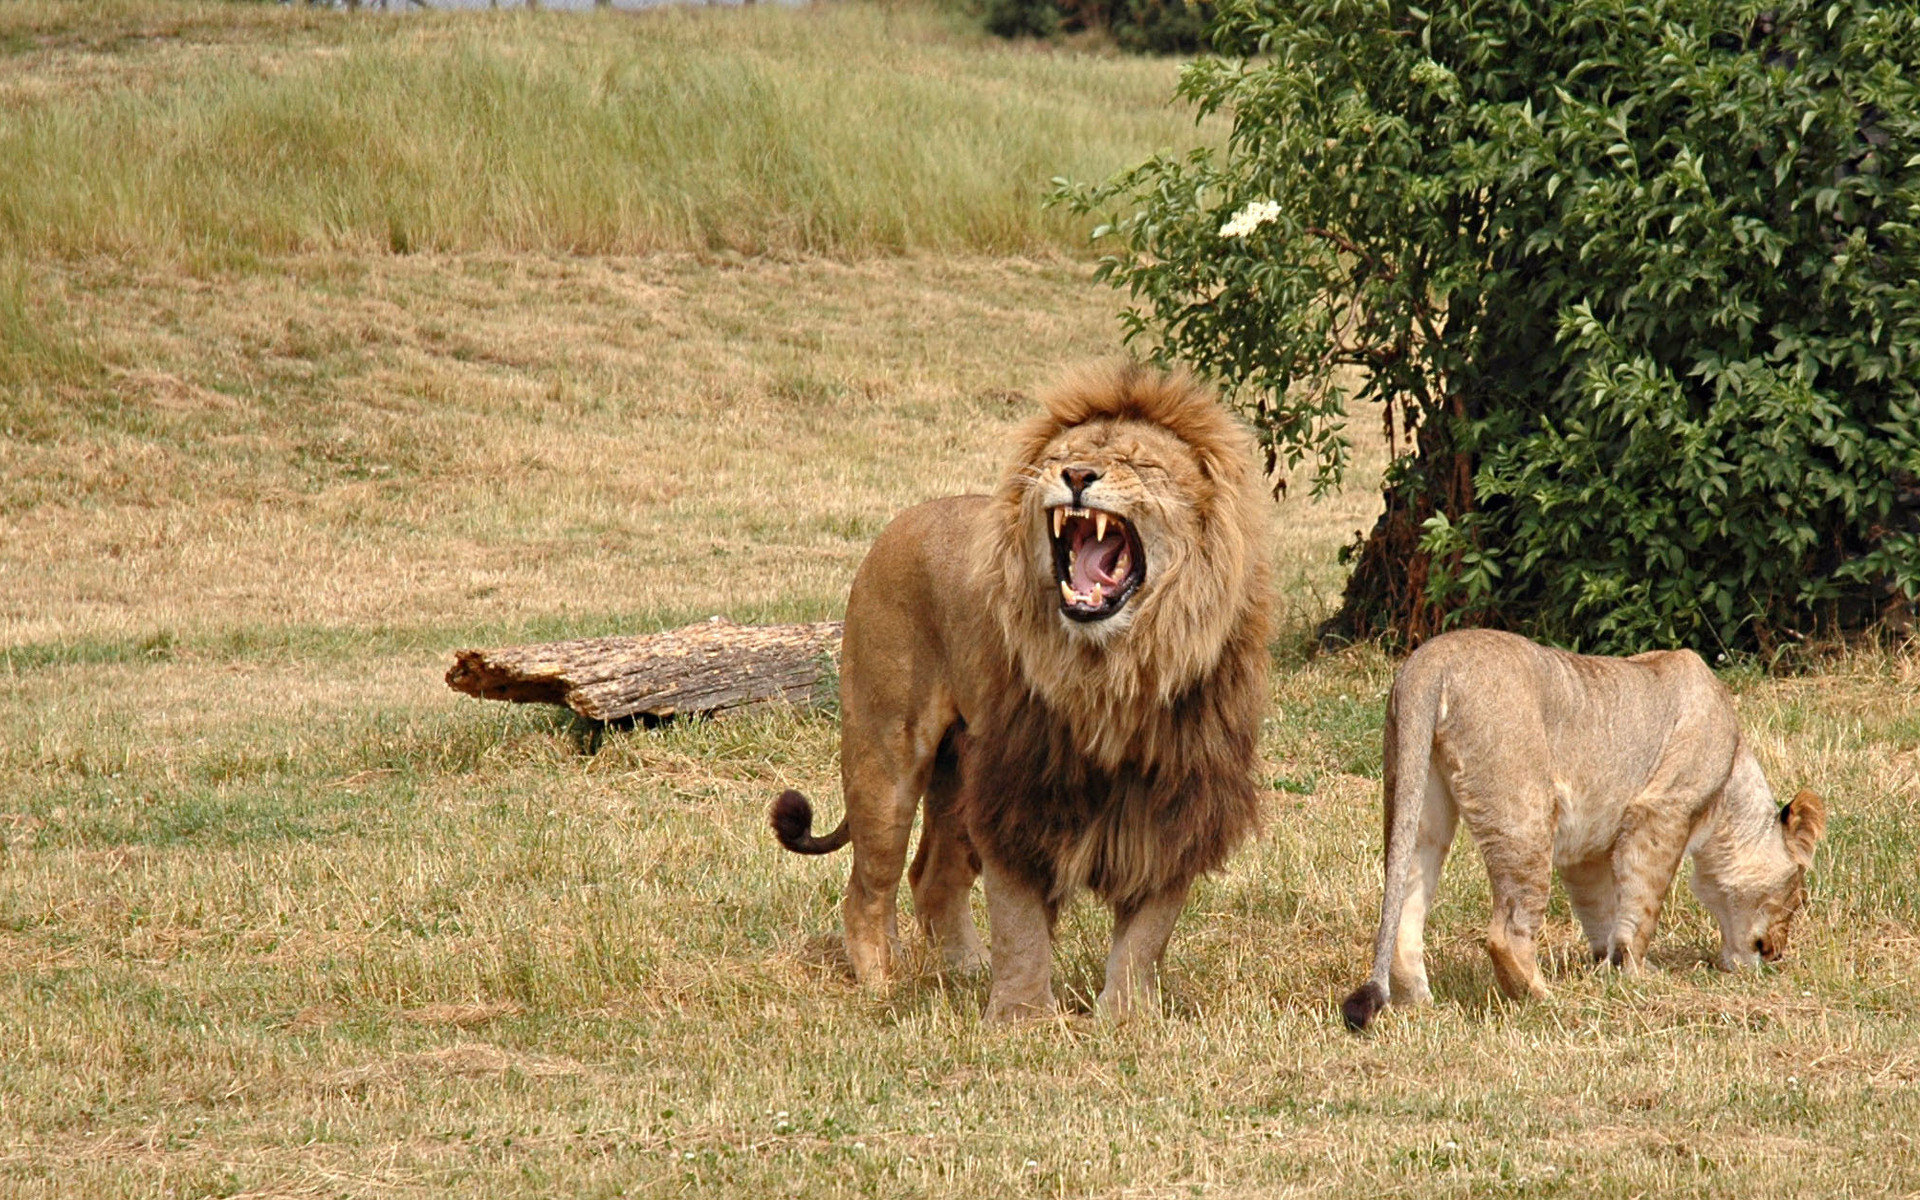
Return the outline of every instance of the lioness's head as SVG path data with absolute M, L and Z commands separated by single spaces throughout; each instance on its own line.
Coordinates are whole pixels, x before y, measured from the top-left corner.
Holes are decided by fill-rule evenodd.
M 1756 815 L 1761 828 L 1743 829 L 1738 812 L 1721 816 L 1723 846 L 1696 849 L 1693 889 L 1714 916 L 1723 937 L 1717 965 L 1728 971 L 1777 960 L 1786 950 L 1791 922 L 1804 902 L 1806 873 L 1826 823 L 1825 804 L 1817 794 L 1803 790 L 1774 814 L 1769 799 Z M 1758 777 L 1758 764 L 1740 763 L 1729 781 L 1728 788 L 1755 786 L 1745 776 Z M 1764 779 L 1756 785 L 1766 796 Z
M 1208 392 L 1184 374 L 1165 374 L 1130 363 L 1088 369 L 1071 376 L 1045 398 L 1046 413 L 1021 428 L 1016 454 L 995 494 L 995 517 L 981 547 L 987 590 L 1015 658 L 1044 692 L 1099 688 L 1145 691 L 1161 700 L 1214 665 L 1234 624 L 1264 612 L 1264 495 L 1249 435 Z

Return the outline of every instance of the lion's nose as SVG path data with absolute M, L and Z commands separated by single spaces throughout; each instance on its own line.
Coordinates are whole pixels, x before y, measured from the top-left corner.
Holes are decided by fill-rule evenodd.
M 1081 497 L 1082 492 L 1100 478 L 1099 473 L 1093 469 L 1081 467 L 1067 467 L 1061 471 L 1062 478 L 1069 488 L 1076 503 Z

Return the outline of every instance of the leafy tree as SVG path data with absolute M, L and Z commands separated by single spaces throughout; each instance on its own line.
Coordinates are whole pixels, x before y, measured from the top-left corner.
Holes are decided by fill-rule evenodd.
M 1352 638 L 1385 630 L 1413 642 L 1453 623 L 1500 624 L 1604 651 L 1675 645 L 1769 649 L 1823 627 L 1855 627 L 1920 595 L 1920 12 L 1911 4 L 1729 0 L 1484 0 L 1426 9 L 1396 0 L 1223 0 L 1213 37 L 1224 54 L 1188 66 L 1179 93 L 1232 122 L 1225 147 L 1151 160 L 1098 185 L 1061 183 L 1060 197 L 1084 211 L 1119 214 L 1095 233 L 1111 247 L 1099 270 L 1134 297 L 1128 334 L 1217 378 L 1251 415 L 1273 461 L 1315 466 L 1316 488 L 1336 480 L 1348 457 L 1343 422 L 1352 398 L 1381 402 L 1410 449 L 1389 470 L 1386 516 L 1346 557 L 1354 568 L 1335 630 Z

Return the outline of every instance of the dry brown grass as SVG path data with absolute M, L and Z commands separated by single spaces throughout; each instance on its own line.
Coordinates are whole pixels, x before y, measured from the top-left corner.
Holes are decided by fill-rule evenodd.
M 753 614 L 835 604 L 853 562 L 895 504 L 989 479 L 991 429 L 1010 421 L 1045 359 L 1113 352 L 1104 304 L 1092 295 L 1060 313 L 1057 298 L 1084 268 L 1018 261 L 748 262 L 692 259 L 455 259 L 293 260 L 278 272 L 201 281 L 117 268 L 48 270 L 39 277 L 111 368 L 106 384 L 18 398 L 0 470 L 0 507 L 17 515 L 0 594 L 10 641 L 189 633 L 196 626 L 487 621 L 508 624 L 584 612 L 617 618 L 721 608 Z M 945 341 L 960 329 L 1009 351 L 960 362 Z M 59 587 L 23 565 L 68 548 Z
M 772 848 L 763 813 L 779 786 L 835 794 L 834 724 L 825 715 L 782 712 L 589 739 L 563 716 L 455 697 L 439 680 L 455 645 L 653 628 L 718 611 L 744 619 L 832 615 L 864 546 L 890 513 L 919 498 L 989 483 L 1006 432 L 1061 363 L 1114 351 L 1113 303 L 1082 263 L 972 257 L 872 261 L 318 253 L 199 273 L 105 259 L 24 263 L 37 347 L 21 380 L 0 384 L 0 871 L 0 1193 L 27 1196 L 823 1195 L 1368 1196 L 1898 1195 L 1920 1193 L 1920 1026 L 1912 996 L 1920 955 L 1920 662 L 1911 651 L 1845 653 L 1803 677 L 1729 675 L 1776 786 L 1827 791 L 1836 815 L 1790 957 L 1779 970 L 1734 978 L 1706 970 L 1710 925 L 1682 894 L 1641 979 L 1590 970 L 1558 902 L 1546 941 L 1552 1002 L 1515 1008 L 1496 999 L 1479 941 L 1486 891 L 1472 852 L 1457 853 L 1430 935 L 1437 1005 L 1349 1037 L 1332 1005 L 1363 973 L 1377 895 L 1379 708 L 1393 664 L 1372 648 L 1310 658 L 1305 636 L 1338 592 L 1334 549 L 1372 518 L 1381 450 L 1362 421 L 1359 476 L 1328 504 L 1290 498 L 1274 510 L 1286 616 L 1261 762 L 1273 785 L 1264 835 L 1199 890 L 1174 937 L 1167 1017 L 1116 1030 L 1081 1017 L 1014 1031 L 981 1027 L 982 983 L 918 970 L 884 996 L 857 991 L 836 945 L 844 860 L 800 860 Z M 1080 1002 L 1097 986 L 1106 921 L 1084 905 L 1065 918 L 1058 974 Z

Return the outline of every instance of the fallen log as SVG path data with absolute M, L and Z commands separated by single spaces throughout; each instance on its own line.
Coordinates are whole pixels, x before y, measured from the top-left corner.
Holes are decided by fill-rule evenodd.
M 652 635 L 595 638 L 490 649 L 461 649 L 445 678 L 450 688 L 479 698 L 564 705 L 586 718 L 604 722 L 635 718 L 655 721 L 679 715 L 701 715 L 777 700 L 807 707 L 831 699 L 841 633 L 840 622 L 765 626 L 741 625 L 717 616 L 702 623 Z

